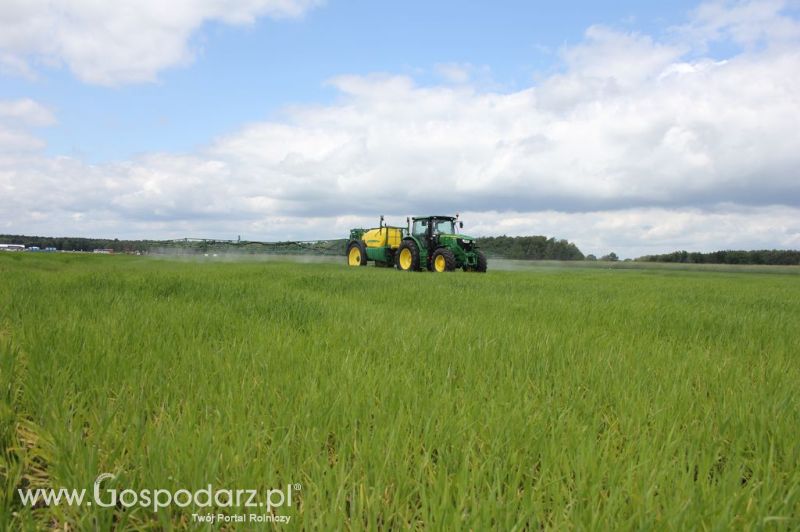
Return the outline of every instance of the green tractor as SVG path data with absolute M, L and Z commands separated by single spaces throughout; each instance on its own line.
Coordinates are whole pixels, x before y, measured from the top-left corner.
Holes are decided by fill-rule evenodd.
M 475 237 L 457 233 L 456 226 L 463 229 L 463 222 L 459 221 L 457 216 L 417 216 L 407 220 L 410 226 L 408 232 L 403 238 L 396 253 L 396 267 L 403 271 L 418 271 L 424 268 L 434 272 L 448 272 L 460 268 L 466 271 L 487 272 L 487 260 L 483 252 L 476 248 Z
M 448 272 L 460 268 L 466 271 L 487 272 L 487 261 L 485 255 L 475 247 L 475 238 L 457 233 L 456 226 L 463 229 L 463 222 L 459 221 L 457 216 L 420 216 L 407 219 L 408 228 L 389 226 L 385 225 L 382 215 L 379 228 L 371 229 L 352 229 L 346 250 L 347 262 L 349 266 L 365 266 L 370 259 L 377 265 L 395 266 L 402 271 L 420 271 L 424 269 L 435 272 Z

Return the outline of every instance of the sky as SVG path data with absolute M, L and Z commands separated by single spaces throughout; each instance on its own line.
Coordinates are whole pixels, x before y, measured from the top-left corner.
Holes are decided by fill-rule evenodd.
M 121 238 L 238 238 L 256 240 L 344 238 L 350 227 L 375 225 L 380 214 L 397 225 L 413 214 L 461 213 L 467 233 L 477 236 L 541 234 L 574 241 L 583 252 L 631 257 L 677 250 L 800 248 L 800 2 L 776 0 L 646 3 L 629 1 L 497 2 L 372 2 L 329 0 L 150 0 L 103 2 L 88 0 L 4 0 L 0 12 L 0 234 Z

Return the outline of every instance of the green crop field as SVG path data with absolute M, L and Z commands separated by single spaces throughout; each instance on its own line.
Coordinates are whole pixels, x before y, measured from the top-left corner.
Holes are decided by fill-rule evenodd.
M 112 473 L 103 490 L 186 489 L 293 489 L 292 501 L 272 511 L 292 518 L 282 529 L 562 530 L 567 529 L 798 529 L 800 523 L 800 274 L 791 268 L 774 273 L 690 271 L 671 269 L 538 268 L 477 274 L 408 274 L 380 268 L 345 268 L 343 259 L 336 263 L 177 261 L 144 257 L 0 254 L 0 436 L 2 440 L 0 530 L 42 526 L 62 529 L 237 528 L 233 523 L 200 524 L 192 514 L 241 514 L 249 509 L 168 505 L 157 510 L 143 504 L 22 505 L 18 489 L 91 488 L 100 473 Z

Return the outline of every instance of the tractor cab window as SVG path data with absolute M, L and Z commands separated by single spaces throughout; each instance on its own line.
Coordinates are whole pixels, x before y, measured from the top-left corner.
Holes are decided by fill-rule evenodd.
M 434 230 L 435 233 L 454 234 L 455 232 L 452 220 L 436 220 L 436 224 Z
M 413 226 L 412 234 L 419 235 L 425 234 L 426 230 L 427 230 L 428 220 L 415 220 Z

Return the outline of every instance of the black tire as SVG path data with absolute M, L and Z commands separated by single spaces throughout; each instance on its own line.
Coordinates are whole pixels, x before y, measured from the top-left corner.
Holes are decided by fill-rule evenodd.
M 430 270 L 434 272 L 451 272 L 455 270 L 456 264 L 455 256 L 451 250 L 447 248 L 438 248 L 433 254 L 431 259 Z M 443 263 L 443 269 L 437 268 L 437 259 L 441 256 Z
M 349 243 L 347 247 L 346 258 L 346 263 L 350 266 L 367 266 L 367 258 L 366 247 L 363 242 L 354 240 Z M 354 249 L 358 249 L 359 255 L 357 259 L 353 257 L 354 261 L 351 261 L 351 254 Z
M 405 271 L 420 271 L 420 255 L 419 250 L 415 242 L 411 240 L 406 240 L 401 243 L 397 251 L 395 263 L 398 270 Z M 406 249 L 410 256 L 410 261 L 407 260 Z
M 477 258 L 477 262 L 476 271 L 482 273 L 486 273 L 488 264 L 486 257 L 483 252 L 478 250 L 476 252 Z

